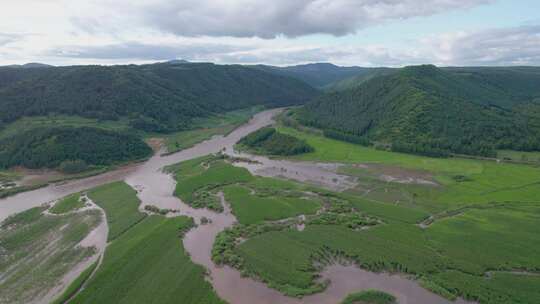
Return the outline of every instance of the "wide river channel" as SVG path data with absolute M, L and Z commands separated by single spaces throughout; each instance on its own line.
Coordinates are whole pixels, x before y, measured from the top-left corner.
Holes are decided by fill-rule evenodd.
M 146 162 L 128 166 L 100 175 L 34 190 L 0 200 L 0 221 L 13 214 L 56 200 L 65 196 L 111 182 L 123 180 L 137 190 L 141 202 L 141 209 L 147 204 L 180 210 L 180 214 L 193 217 L 198 224 L 203 216 L 212 220 L 210 224 L 200 225 L 188 232 L 183 241 L 185 249 L 190 255 L 193 262 L 201 265 L 208 269 L 209 279 L 218 295 L 231 304 L 254 304 L 301 303 L 337 304 L 350 293 L 368 289 L 378 289 L 394 295 L 400 304 L 467 303 L 461 300 L 451 302 L 419 286 L 419 284 L 402 276 L 383 273 L 375 273 L 363 270 L 355 266 L 334 265 L 326 268 L 322 274 L 323 279 L 328 279 L 331 283 L 324 292 L 298 299 L 287 297 L 259 282 L 249 278 L 242 277 L 238 271 L 230 267 L 218 267 L 211 261 L 211 248 L 217 233 L 234 224 L 236 219 L 221 196 L 226 211 L 220 214 L 204 209 L 193 209 L 174 196 L 175 181 L 172 176 L 161 171 L 164 166 L 222 151 L 233 155 L 233 145 L 244 136 L 260 128 L 273 123 L 273 117 L 281 110 L 275 109 L 258 113 L 248 122 L 224 137 L 219 136 L 198 144 L 191 148 L 166 156 L 157 154 Z M 264 157 L 241 154 L 260 163 L 256 165 L 245 165 L 253 174 L 284 177 L 320 185 L 327 188 L 339 190 L 345 189 L 355 184 L 350 178 L 338 174 L 327 164 L 304 163 L 271 160 Z

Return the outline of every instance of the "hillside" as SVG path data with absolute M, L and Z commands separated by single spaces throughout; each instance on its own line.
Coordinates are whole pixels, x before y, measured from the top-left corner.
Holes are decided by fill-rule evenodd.
M 358 86 L 367 81 L 380 76 L 390 75 L 399 71 L 399 69 L 382 67 L 380 68 L 365 68 L 359 73 L 355 75 L 329 84 L 324 87 L 325 91 L 341 91 L 354 88 Z
M 149 65 L 48 67 L 29 69 L 0 68 L 0 126 L 4 123 L 11 122 L 24 116 L 32 116 L 56 113 L 112 120 L 122 117 L 129 117 L 134 127 L 148 131 L 167 132 L 188 128 L 193 118 L 258 105 L 273 107 L 301 104 L 315 96 L 317 91 L 301 81 L 252 68 L 235 65 L 216 65 L 208 63 L 172 63 L 150 64 Z
M 334 132 L 341 132 L 385 144 L 392 144 L 393 150 L 433 155 L 444 155 L 448 152 L 489 156 L 493 156 L 494 149 L 540 150 L 540 102 L 540 68 L 451 68 L 441 69 L 428 65 L 404 68 L 390 75 L 376 77 L 350 89 L 339 92 L 328 93 L 308 104 L 299 113 L 299 118 L 303 123 Z

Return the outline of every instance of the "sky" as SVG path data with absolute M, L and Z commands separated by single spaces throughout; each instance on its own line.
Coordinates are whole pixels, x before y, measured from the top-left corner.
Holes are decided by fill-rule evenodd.
M 485 66 L 540 65 L 540 0 L 534 0 L 99 0 L 0 0 L 0 65 L 39 62 L 56 65 L 101 64 L 139 64 L 176 59 L 213 62 L 223 64 L 267 64 L 283 66 L 316 62 L 327 62 L 348 66 L 401 66 L 429 63 L 441 66 Z

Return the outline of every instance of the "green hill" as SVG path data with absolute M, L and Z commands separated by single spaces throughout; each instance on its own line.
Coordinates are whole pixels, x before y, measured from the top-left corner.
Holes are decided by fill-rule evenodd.
M 354 88 L 358 86 L 367 81 L 380 76 L 390 75 L 399 71 L 399 69 L 382 67 L 380 68 L 365 68 L 361 71 L 353 76 L 333 82 L 329 84 L 324 87 L 325 91 L 341 91 Z
M 148 131 L 167 132 L 185 129 L 189 126 L 193 118 L 258 105 L 273 107 L 301 104 L 318 94 L 316 90 L 301 81 L 252 68 L 236 65 L 216 65 L 208 63 L 177 63 L 173 62 L 147 65 L 46 67 L 37 69 L 17 69 L 6 67 L 0 68 L 0 125 L 16 120 L 24 116 L 34 116 L 56 113 L 112 120 L 122 117 L 129 117 L 134 127 Z
M 540 68 L 446 68 L 442 69 L 429 65 L 408 67 L 401 69 L 394 73 L 374 78 L 344 91 L 327 93 L 306 105 L 299 113 L 299 118 L 303 123 L 321 128 L 329 133 L 343 133 L 343 137 L 352 136 L 383 144 L 391 144 L 392 150 L 432 155 L 444 155 L 450 152 L 454 153 L 493 156 L 495 149 L 540 150 Z

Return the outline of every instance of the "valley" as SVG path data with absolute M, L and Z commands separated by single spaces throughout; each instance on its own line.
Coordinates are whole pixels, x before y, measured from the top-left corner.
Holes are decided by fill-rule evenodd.
M 0 304 L 540 304 L 540 0 L 306 0 L 298 1 L 226 0 L 140 1 L 80 0 L 27 0 L 2 2 L 0 30 Z
M 482 303 L 494 303 L 489 289 L 497 285 L 496 298 L 519 297 L 504 286 L 508 280 L 520 280 L 522 288 L 537 285 L 537 277 L 510 272 L 525 269 L 534 273 L 538 267 L 535 248 L 527 248 L 525 244 L 536 242 L 533 230 L 537 214 L 535 182 L 540 181 L 538 170 L 530 166 L 464 159 L 438 159 L 381 151 L 335 140 L 277 124 L 278 131 L 303 140 L 314 148 L 313 152 L 283 159 L 274 159 L 234 151 L 234 145 L 246 135 L 272 123 L 272 118 L 283 110 L 270 110 L 256 114 L 252 120 L 224 137 L 214 137 L 182 151 L 168 155 L 156 154 L 147 161 L 103 174 L 23 193 L 0 201 L 0 219 L 69 195 L 103 185 L 88 192 L 88 197 L 103 209 L 109 222 L 108 229 L 100 231 L 110 239 L 103 260 L 83 284 L 83 289 L 70 302 L 91 302 L 101 298 L 117 303 L 152 294 L 144 292 L 145 288 L 165 288 L 159 292 L 162 301 L 176 297 L 174 289 L 155 280 L 162 277 L 167 282 L 179 280 L 184 276 L 204 281 L 205 273 L 197 264 L 207 269 L 211 284 L 198 292 L 181 295 L 191 303 L 220 303 L 219 298 L 230 303 L 336 303 L 351 293 L 369 289 L 385 291 L 397 298 L 399 303 L 449 303 L 458 296 Z M 127 257 L 140 250 L 131 238 L 163 239 L 164 244 L 174 244 L 171 233 L 175 228 L 184 231 L 183 248 L 172 246 L 170 258 L 147 252 L 156 273 L 147 271 L 136 276 L 149 276 L 158 286 L 126 287 L 129 292 L 111 297 L 106 291 L 90 291 L 110 282 L 116 259 L 137 262 L 137 257 Z M 171 210 L 167 217 L 146 214 L 145 205 Z M 495 250 L 480 262 L 469 254 L 487 246 Z M 158 269 L 169 268 L 174 260 L 179 268 L 167 278 Z M 120 273 L 115 282 L 129 286 L 135 283 Z M 522 297 L 539 297 L 533 289 L 519 289 Z M 507 236 L 498 233 L 495 241 L 491 228 L 503 226 L 495 231 L 510 231 Z M 510 271 L 491 274 L 487 280 L 484 274 L 494 269 Z M 224 159 L 206 156 L 224 150 Z M 221 243 L 227 252 L 213 256 Z M 435 218 L 427 226 L 418 227 L 431 216 Z M 460 237 L 460 227 L 469 227 L 468 233 Z M 93 265 L 88 259 L 78 273 Z M 190 260 L 178 256 L 184 249 Z M 531 259 L 516 259 L 511 256 L 519 250 L 518 256 Z M 60 294 L 67 286 L 67 282 L 58 289 Z M 356 213 L 341 213 L 352 208 Z M 128 264 L 119 269 L 130 271 Z M 130 291 L 142 290 L 141 296 Z M 126 184 L 109 183 L 124 180 Z M 300 300 L 292 295 L 304 295 Z M 460 285 L 465 279 L 469 285 Z

